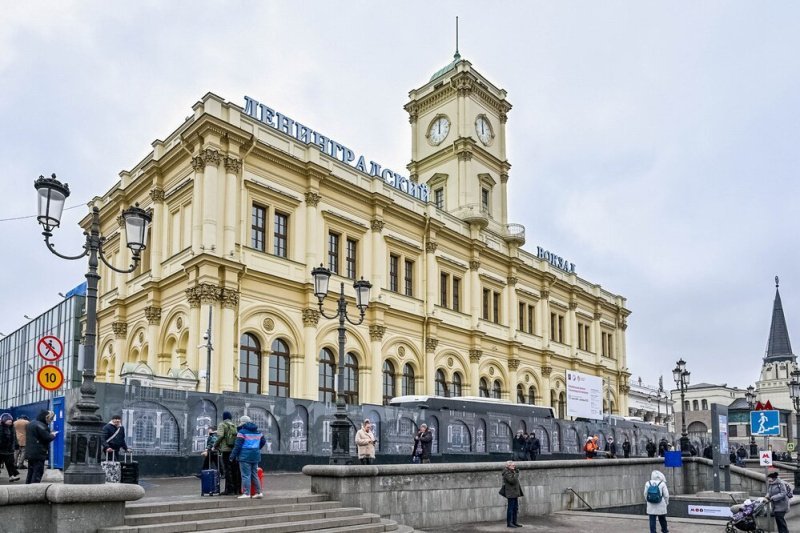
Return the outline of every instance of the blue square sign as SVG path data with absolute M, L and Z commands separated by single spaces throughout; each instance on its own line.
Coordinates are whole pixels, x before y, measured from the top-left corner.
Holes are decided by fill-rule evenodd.
M 779 411 L 775 410 L 763 410 L 761 411 L 750 411 L 750 417 L 751 433 L 755 436 L 780 436 L 780 426 Z

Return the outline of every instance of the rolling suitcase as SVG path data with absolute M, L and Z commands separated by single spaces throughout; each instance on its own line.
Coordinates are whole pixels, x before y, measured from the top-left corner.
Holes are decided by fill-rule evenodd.
M 220 455 L 222 454 L 216 453 L 217 464 L 217 468 L 213 469 L 201 470 L 201 496 L 211 496 L 220 495 Z M 209 461 L 209 466 L 211 466 L 211 458 Z
M 120 464 L 120 482 L 128 484 L 139 484 L 139 467 L 138 462 L 133 460 L 133 454 L 126 452 L 123 456 L 123 460 Z
M 106 452 L 106 461 L 101 461 L 100 465 L 105 474 L 105 483 L 120 483 L 121 475 L 121 467 L 120 462 L 115 460 L 115 454 Z

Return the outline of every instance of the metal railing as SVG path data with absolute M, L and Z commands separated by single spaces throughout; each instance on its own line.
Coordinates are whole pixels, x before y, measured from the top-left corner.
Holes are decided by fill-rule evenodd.
M 588 509 L 593 511 L 594 510 L 592 506 L 587 503 L 576 491 L 570 487 L 569 487 L 564 491 L 566 492 L 570 492 L 580 500 Z

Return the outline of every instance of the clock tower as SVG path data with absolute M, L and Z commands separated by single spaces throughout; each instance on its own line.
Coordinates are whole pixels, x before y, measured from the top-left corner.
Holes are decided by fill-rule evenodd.
M 499 234 L 504 234 L 507 222 L 507 184 L 510 166 L 506 156 L 506 130 L 507 114 L 512 106 L 506 99 L 506 91 L 497 87 L 475 70 L 470 62 L 464 59 L 456 52 L 453 61 L 435 73 L 427 83 L 409 93 L 409 101 L 406 105 L 412 132 L 412 159 L 408 166 L 411 180 L 429 185 L 429 202 L 457 217 L 487 228 Z

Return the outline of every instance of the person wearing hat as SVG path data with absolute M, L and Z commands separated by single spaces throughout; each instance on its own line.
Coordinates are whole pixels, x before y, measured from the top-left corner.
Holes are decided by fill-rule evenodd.
M 242 493 L 238 498 L 264 498 L 258 477 L 258 465 L 260 461 L 261 449 L 266 444 L 266 440 L 250 417 L 245 415 L 239 418 L 239 428 L 236 438 L 234 447 L 230 457 L 231 462 L 238 460 L 240 466 L 242 489 Z M 255 489 L 255 494 L 250 494 L 251 486 Z
M 237 495 L 241 494 L 241 478 L 240 467 L 238 463 L 230 459 L 235 444 L 238 431 L 234 423 L 230 412 L 224 410 L 222 423 L 217 427 L 217 439 L 214 444 L 214 448 L 222 453 L 222 461 L 223 473 L 225 480 L 224 495 Z
M 789 533 L 785 517 L 786 514 L 789 510 L 789 502 L 788 493 L 792 490 L 784 481 L 779 478 L 779 472 L 776 470 L 771 470 L 767 476 L 768 483 L 766 497 L 772 504 L 772 515 L 775 519 L 778 533 Z

